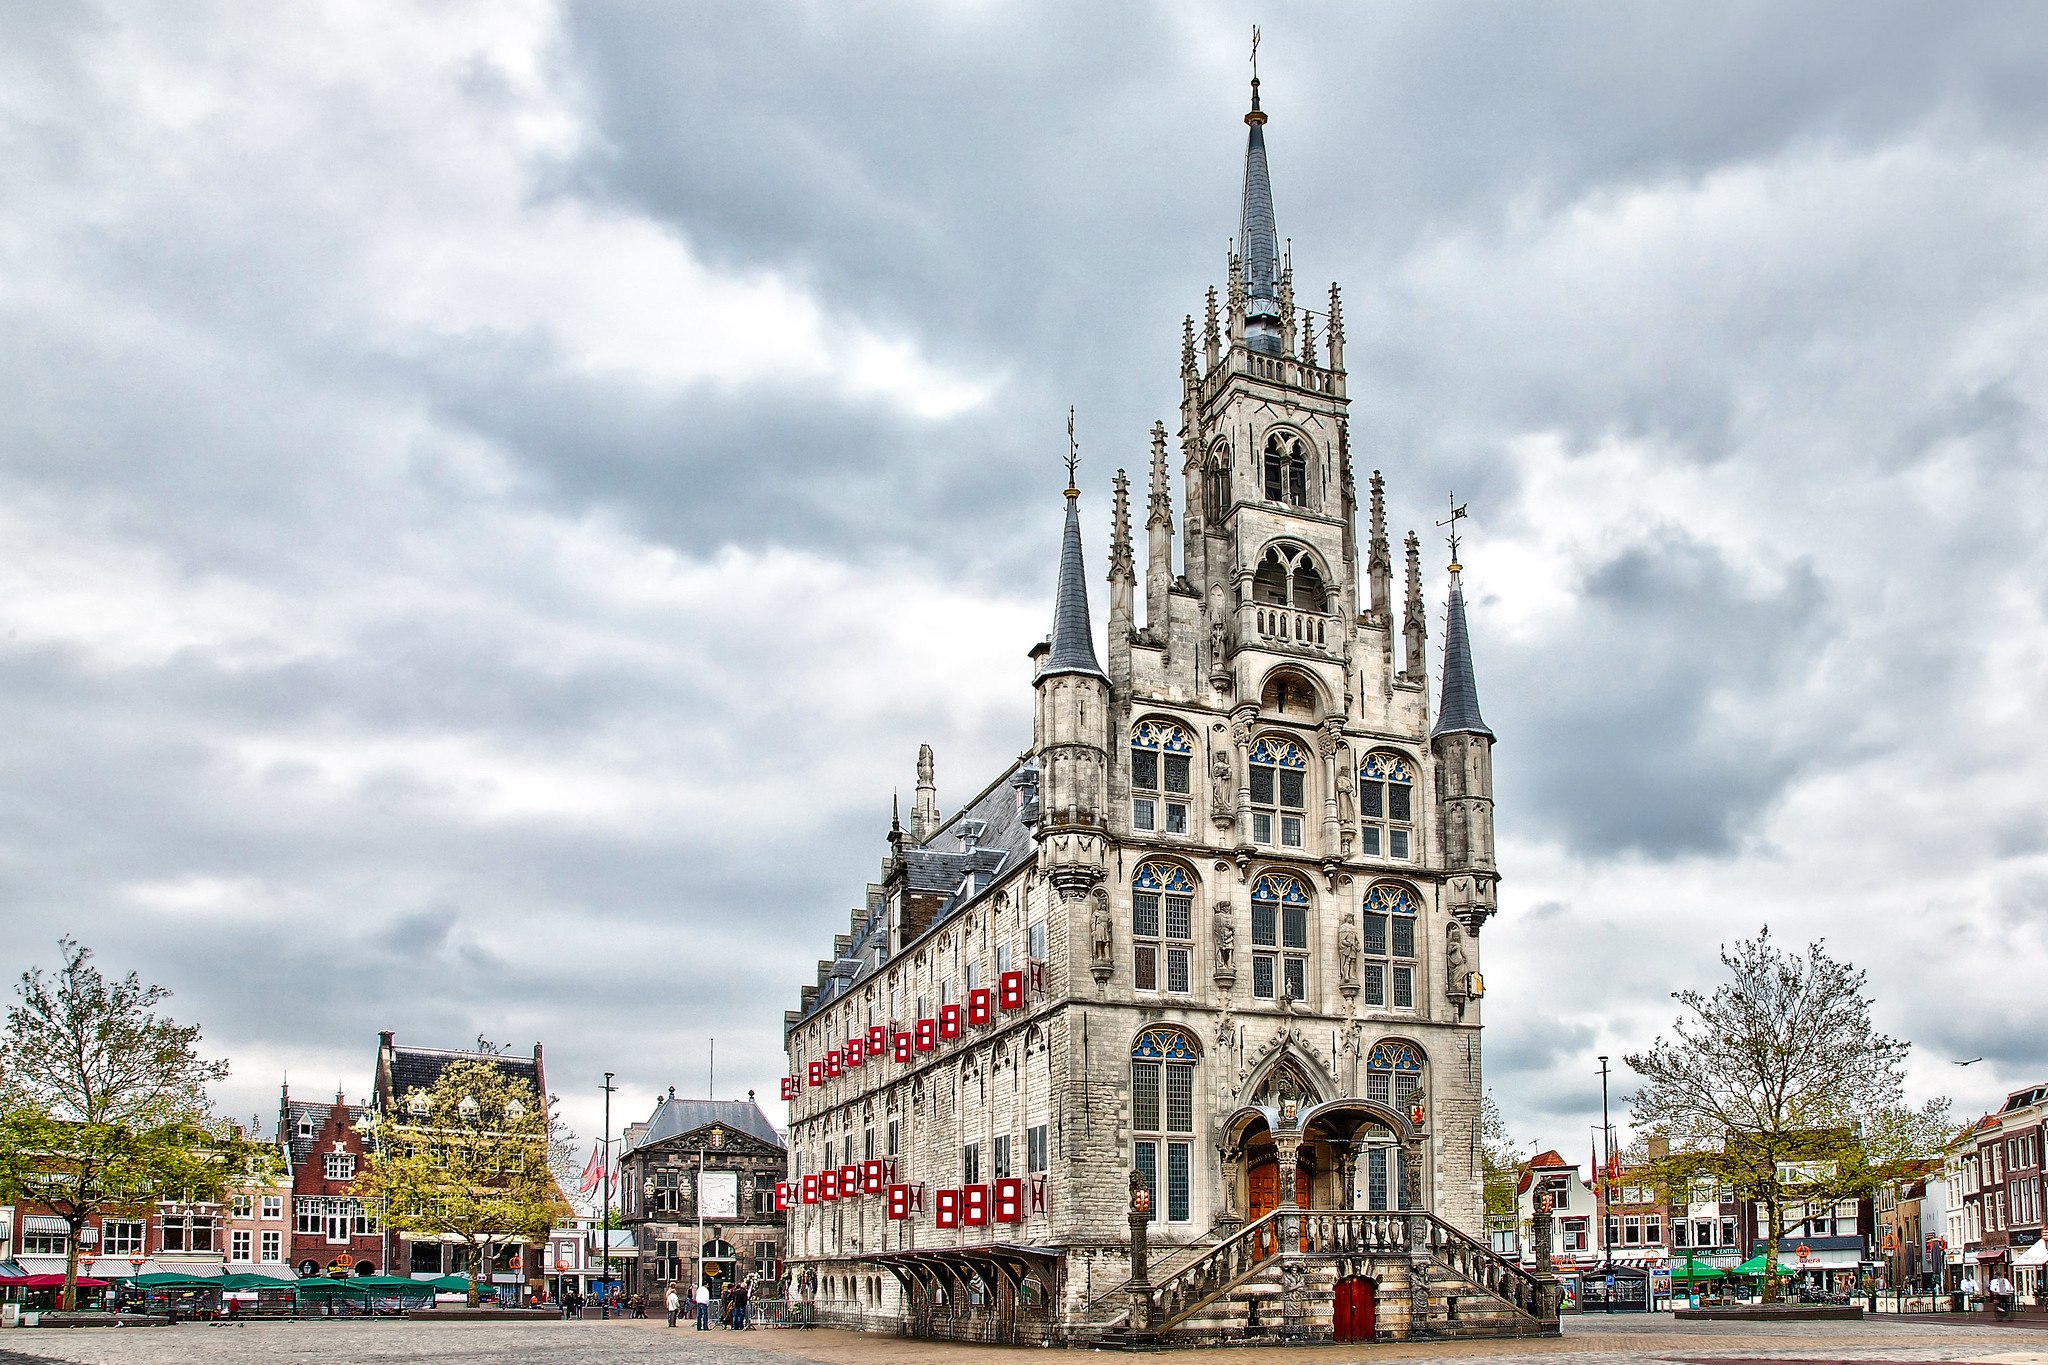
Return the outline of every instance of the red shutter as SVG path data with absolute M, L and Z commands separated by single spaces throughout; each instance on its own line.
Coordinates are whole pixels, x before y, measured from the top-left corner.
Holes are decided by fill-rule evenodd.
M 891 1184 L 887 1190 L 887 1216 L 889 1220 L 898 1221 L 908 1220 L 910 1214 L 910 1186 L 903 1184 Z
M 813 1087 L 822 1086 L 824 1079 L 824 1063 L 819 1060 L 812 1060 L 808 1065 L 808 1084 Z
M 828 1168 L 818 1174 L 819 1198 L 822 1202 L 836 1201 L 839 1194 L 839 1172 L 837 1168 Z
M 936 1021 L 930 1018 L 920 1018 L 915 1023 L 915 1045 L 918 1051 L 932 1050 L 936 1044 Z
M 880 1058 L 885 1055 L 889 1047 L 889 1030 L 885 1025 L 877 1024 L 867 1029 L 867 1051 L 872 1057 Z
M 994 1218 L 997 1223 L 1016 1223 L 1022 1221 L 1023 1182 L 1016 1178 L 1005 1178 L 994 1182 Z
M 790 1189 L 788 1181 L 778 1181 L 775 1185 L 775 1211 L 780 1212 L 786 1211 L 788 1206 Z
M 786 1076 L 781 1079 L 781 1098 L 785 1101 L 791 1101 L 795 1099 L 797 1094 L 797 1080 L 793 1077 Z
M 1025 980 L 1022 971 L 1009 971 L 1001 974 L 999 978 L 999 1002 L 1002 1009 L 1007 1011 L 1024 1008 L 1026 1001 Z
M 967 1013 L 969 1024 L 976 1026 L 988 1025 L 992 1020 L 994 1011 L 994 992 L 988 987 L 978 987 L 969 992 Z
M 801 1193 L 801 1202 L 808 1204 L 814 1204 L 819 1202 L 819 1182 L 816 1174 L 806 1174 L 801 1177 L 800 1189 Z
M 909 1063 L 912 1059 L 913 1039 L 911 1034 L 907 1032 L 896 1032 L 894 1036 L 894 1059 L 900 1063 Z
M 857 1037 L 848 1041 L 845 1047 L 846 1066 L 857 1067 L 863 1064 L 865 1060 L 865 1044 L 862 1038 Z
M 939 1036 L 943 1039 L 951 1040 L 961 1037 L 963 1011 L 959 1004 L 946 1004 L 941 1007 L 939 1019 Z
M 856 1197 L 861 1191 L 860 1171 L 857 1165 L 849 1164 L 839 1168 L 839 1183 L 842 1196 L 848 1198 Z
M 881 1194 L 885 1186 L 885 1174 L 883 1160 L 871 1159 L 864 1162 L 861 1169 L 861 1189 L 864 1194 Z
M 934 1214 L 936 1226 L 942 1229 L 957 1228 L 960 1224 L 960 1190 L 953 1188 L 939 1189 L 934 1196 Z

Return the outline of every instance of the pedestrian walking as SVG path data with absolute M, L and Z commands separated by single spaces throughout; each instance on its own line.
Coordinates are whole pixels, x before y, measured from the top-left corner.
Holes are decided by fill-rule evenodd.
M 679 1287 L 672 1282 L 667 1288 L 666 1295 L 667 1327 L 673 1329 L 676 1325 L 682 1305 L 682 1299 Z
M 2002 1320 L 2009 1320 L 2013 1317 L 2016 1298 L 2014 1287 L 2001 1270 L 1994 1273 L 1986 1288 L 1994 1315 Z
M 735 1330 L 745 1330 L 748 1326 L 748 1307 L 750 1295 L 747 1286 L 743 1283 L 734 1287 L 733 1326 Z
M 708 1284 L 700 1281 L 696 1286 L 694 1293 L 694 1300 L 696 1308 L 696 1326 L 699 1331 L 709 1330 L 709 1317 L 712 1300 Z

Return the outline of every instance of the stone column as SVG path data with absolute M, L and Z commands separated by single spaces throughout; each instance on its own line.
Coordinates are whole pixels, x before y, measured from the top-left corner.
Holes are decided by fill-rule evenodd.
M 1279 1200 L 1281 1207 L 1301 1208 L 1298 1198 L 1297 1183 L 1297 1160 L 1300 1143 L 1300 1132 L 1279 1131 L 1273 1134 L 1278 1160 L 1278 1172 L 1280 1184 Z
M 1420 1138 L 1408 1138 L 1401 1143 L 1402 1167 L 1400 1175 L 1401 1202 L 1405 1207 L 1409 1238 L 1408 1255 L 1410 1314 L 1408 1334 L 1411 1339 L 1432 1335 L 1429 1318 L 1429 1222 L 1421 1207 L 1421 1166 L 1423 1147 Z
M 1244 1165 L 1242 1148 L 1235 1150 L 1220 1150 L 1219 1159 L 1223 1197 L 1223 1212 L 1217 1221 L 1220 1226 L 1236 1227 L 1244 1222 L 1241 1188 Z
M 1253 723 L 1257 713 L 1257 706 L 1255 701 L 1232 710 L 1230 721 L 1230 731 L 1237 754 L 1235 766 L 1238 782 L 1236 818 L 1240 844 L 1250 844 L 1252 840 L 1250 776 L 1250 761 Z

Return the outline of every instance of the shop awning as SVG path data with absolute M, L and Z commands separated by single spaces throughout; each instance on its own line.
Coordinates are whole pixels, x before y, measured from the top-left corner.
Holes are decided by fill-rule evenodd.
M 2012 1260 L 2013 1266 L 2018 1267 L 2033 1267 L 2048 1266 L 2048 1239 L 2034 1242 Z
M 35 1274 L 25 1276 L 0 1278 L 0 1288 L 33 1289 L 63 1288 L 64 1276 L 60 1274 Z M 110 1282 L 80 1274 L 75 1281 L 75 1287 L 83 1289 L 101 1289 L 110 1287 Z
M 1681 1261 L 1671 1268 L 1670 1275 L 1673 1280 L 1683 1282 L 1697 1282 L 1725 1278 L 1725 1274 L 1721 1269 L 1702 1263 L 1695 1262 L 1690 1268 Z

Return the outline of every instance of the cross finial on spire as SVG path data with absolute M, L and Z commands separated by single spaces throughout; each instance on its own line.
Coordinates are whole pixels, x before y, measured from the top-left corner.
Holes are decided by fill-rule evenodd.
M 1067 492 L 1067 496 L 1078 496 L 1077 472 L 1078 460 L 1078 446 L 1075 433 L 1075 410 L 1071 405 L 1067 427 L 1070 450 L 1065 462 L 1069 478 Z
M 1257 72 L 1257 52 L 1261 37 L 1258 27 L 1254 25 L 1252 30 L 1251 53 L 1251 108 L 1244 120 L 1249 124 L 1255 125 L 1263 123 L 1266 119 L 1259 107 L 1259 80 Z
M 1450 551 L 1451 561 L 1448 567 L 1449 571 L 1454 574 L 1461 572 L 1461 566 L 1458 560 L 1458 551 L 1459 535 L 1457 529 L 1457 523 L 1468 516 L 1466 506 L 1456 503 L 1454 491 L 1449 496 L 1450 514 L 1447 519 L 1435 523 L 1441 528 L 1449 528 L 1447 540 Z

